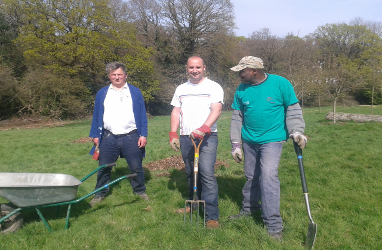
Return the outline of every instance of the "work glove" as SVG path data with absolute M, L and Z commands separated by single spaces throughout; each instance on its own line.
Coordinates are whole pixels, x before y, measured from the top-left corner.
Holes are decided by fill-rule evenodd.
M 295 141 L 301 149 L 302 151 L 306 145 L 307 141 L 307 137 L 300 133 L 301 132 L 296 132 L 294 133 L 289 135 L 289 138 L 293 139 L 294 143 Z
M 99 159 L 99 147 L 98 144 L 95 148 L 95 149 L 92 159 L 97 160 Z
M 170 146 L 174 149 L 172 150 L 179 151 L 180 147 L 180 143 L 179 138 L 176 132 L 169 132 L 169 136 L 170 140 L 169 139 Z
M 241 143 L 232 143 L 232 145 L 231 154 L 234 160 L 238 163 L 240 163 L 242 159 Z
M 190 135 L 191 138 L 194 139 L 200 140 L 204 138 L 205 135 L 207 135 L 211 134 L 211 130 L 207 125 L 203 125 L 203 126 L 199 128 L 194 130 Z

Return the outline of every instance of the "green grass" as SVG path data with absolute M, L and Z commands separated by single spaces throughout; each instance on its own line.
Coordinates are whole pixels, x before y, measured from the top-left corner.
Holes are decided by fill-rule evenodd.
M 238 212 L 241 205 L 241 189 L 245 182 L 242 164 L 237 164 L 231 159 L 229 138 L 230 112 L 223 112 L 219 120 L 219 138 L 218 159 L 228 163 L 229 167 L 220 166 L 216 171 L 219 187 L 220 229 L 209 230 L 183 223 L 183 216 L 175 213 L 175 209 L 184 206 L 186 191 L 185 173 L 171 168 L 169 177 L 156 177 L 158 171 L 152 172 L 145 168 L 147 192 L 152 201 L 146 202 L 133 195 L 129 181 L 122 181 L 111 188 L 110 195 L 97 207 L 90 209 L 87 205 L 91 198 L 73 206 L 69 230 L 64 230 L 66 207 L 62 207 L 57 217 L 55 208 L 41 210 L 54 231 L 50 234 L 35 212 L 29 209 L 24 212 L 24 226 L 16 233 L 0 236 L 0 249 L 272 249 L 303 249 L 309 222 L 305 207 L 296 157 L 290 140 L 284 147 L 279 169 L 281 185 L 281 212 L 285 227 L 283 243 L 275 242 L 267 236 L 259 214 L 237 221 L 228 221 L 227 217 Z M 365 123 L 345 122 L 334 124 L 324 119 L 327 112 L 332 110 L 329 106 L 319 113 L 317 108 L 304 109 L 308 144 L 303 152 L 312 216 L 318 227 L 315 249 L 382 249 L 382 244 L 382 183 L 381 152 L 382 124 L 374 122 Z M 0 131 L 0 172 L 36 172 L 69 174 L 81 179 L 98 166 L 88 154 L 92 143 L 81 144 L 72 142 L 89 134 L 90 120 L 82 120 L 61 127 Z M 160 116 L 149 120 L 149 135 L 144 164 L 181 153 L 172 151 L 168 144 L 169 116 Z M 94 190 L 95 176 L 87 180 L 79 187 L 78 196 L 83 196 Z M 336 112 L 370 114 L 370 107 L 340 108 Z M 127 173 L 125 161 L 120 159 L 112 175 L 113 179 Z M 374 114 L 382 116 L 382 107 L 374 107 Z M 0 203 L 8 202 L 0 197 Z

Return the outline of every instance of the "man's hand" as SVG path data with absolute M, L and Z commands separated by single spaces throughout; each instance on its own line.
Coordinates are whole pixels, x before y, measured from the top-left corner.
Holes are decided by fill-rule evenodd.
M 238 163 L 240 163 L 242 159 L 242 157 L 241 144 L 239 143 L 232 143 L 232 145 L 231 154 L 234 160 Z
M 180 143 L 179 138 L 176 132 L 169 132 L 169 136 L 170 140 L 169 139 L 170 146 L 174 149 L 172 150 L 179 151 L 180 147 Z
M 99 144 L 99 138 L 93 138 L 92 140 L 94 144 L 94 146 L 98 146 Z
M 301 149 L 302 151 L 306 145 L 307 141 L 307 137 L 298 132 L 296 132 L 294 133 L 289 135 L 289 138 L 293 139 L 293 141 L 297 143 Z
M 140 136 L 138 140 L 138 147 L 141 148 L 146 146 L 147 142 L 147 138 L 143 136 Z
M 200 140 L 203 139 L 206 134 L 208 135 L 211 134 L 211 130 L 207 125 L 203 125 L 203 126 L 199 128 L 194 130 L 190 135 L 190 136 L 192 139 L 196 139 Z

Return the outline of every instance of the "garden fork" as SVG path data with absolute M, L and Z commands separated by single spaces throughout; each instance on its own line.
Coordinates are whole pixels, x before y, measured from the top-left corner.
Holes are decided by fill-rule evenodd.
M 198 200 L 198 193 L 197 186 L 198 172 L 199 154 L 199 150 L 203 140 L 203 138 L 199 143 L 197 147 L 193 139 L 191 137 L 191 140 L 194 146 L 195 155 L 194 158 L 194 187 L 193 200 L 186 200 L 185 202 L 184 217 L 184 223 L 186 220 L 186 213 L 187 205 L 191 206 L 190 207 L 190 221 L 192 224 L 193 210 L 194 206 L 197 207 L 197 223 L 199 227 L 199 210 L 200 203 L 202 206 L 204 215 L 203 216 L 203 226 L 205 227 L 206 222 L 205 219 L 205 201 L 201 200 Z

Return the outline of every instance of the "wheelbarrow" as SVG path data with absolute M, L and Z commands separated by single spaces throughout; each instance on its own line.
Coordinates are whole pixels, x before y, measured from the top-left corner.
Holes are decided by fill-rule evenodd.
M 66 217 L 65 229 L 69 228 L 69 219 L 72 205 L 80 202 L 92 195 L 124 179 L 136 177 L 137 173 L 123 176 L 96 190 L 82 197 L 77 198 L 77 194 L 78 186 L 83 182 L 101 169 L 107 167 L 112 167 L 117 164 L 114 163 L 101 166 L 96 169 L 80 180 L 70 175 L 64 174 L 28 173 L 0 173 L 0 196 L 9 201 L 10 203 L 4 204 L 0 204 L 0 232 L 5 233 L 14 232 L 22 226 L 23 221 L 22 210 L 31 209 L 35 209 L 37 213 L 49 232 L 52 232 L 51 228 L 39 209 L 44 208 L 64 205 L 68 205 Z

